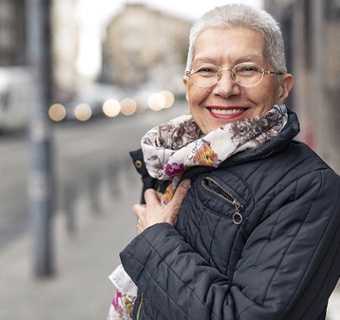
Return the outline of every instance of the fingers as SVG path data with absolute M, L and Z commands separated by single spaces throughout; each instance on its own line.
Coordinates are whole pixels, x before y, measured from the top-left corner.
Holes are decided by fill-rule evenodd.
M 145 205 L 138 204 L 134 204 L 136 205 L 133 205 L 132 209 L 133 213 L 137 216 L 140 216 L 143 210 L 145 210 Z
M 177 221 L 177 216 L 181 205 L 190 187 L 190 180 L 184 180 L 179 184 L 173 197 L 171 201 L 164 207 L 161 203 L 161 194 L 156 191 L 152 189 L 147 189 L 144 196 L 146 203 L 146 205 L 137 204 L 132 207 L 132 211 L 138 217 L 137 224 L 137 230 L 138 234 L 139 234 L 148 227 L 158 223 L 166 222 L 174 226 Z
M 189 179 L 185 179 L 179 184 L 174 195 L 172 199 L 169 203 L 168 206 L 170 206 L 172 211 L 177 214 L 182 203 L 189 189 L 191 184 Z
M 192 182 L 188 179 L 186 179 L 182 181 L 177 188 L 175 193 L 175 197 L 179 197 L 183 202 L 183 200 L 187 193 L 190 187 L 191 183 Z
M 145 224 L 146 205 L 136 204 L 131 208 L 136 217 L 137 215 L 137 234 L 140 234 L 144 229 L 143 225 Z
M 155 207 L 160 206 L 161 196 L 162 194 L 155 191 L 156 190 L 151 189 L 147 189 L 144 194 L 144 197 L 148 207 Z M 135 204 L 132 208 L 133 213 L 137 216 L 140 216 L 145 213 L 146 209 L 146 204 Z
M 162 194 L 158 192 L 153 189 L 147 189 L 144 194 L 144 198 L 147 205 L 148 206 L 156 206 L 160 205 Z

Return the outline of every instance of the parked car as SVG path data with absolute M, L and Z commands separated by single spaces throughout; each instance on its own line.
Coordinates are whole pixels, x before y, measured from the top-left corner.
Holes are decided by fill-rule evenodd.
M 0 131 L 4 132 L 9 131 L 23 129 L 27 128 L 29 123 L 29 113 L 30 105 L 32 102 L 32 89 L 33 83 L 32 78 L 27 69 L 23 67 L 1 67 L 0 70 Z

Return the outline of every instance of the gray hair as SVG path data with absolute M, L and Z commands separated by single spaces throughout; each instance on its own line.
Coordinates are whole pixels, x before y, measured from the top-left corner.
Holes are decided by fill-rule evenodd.
M 247 28 L 258 32 L 263 36 L 265 43 L 265 58 L 272 64 L 276 71 L 287 73 L 285 54 L 284 51 L 284 43 L 281 31 L 278 22 L 266 11 L 250 6 L 243 4 L 229 4 L 210 10 L 194 23 L 190 31 L 189 44 L 189 48 L 187 60 L 186 70 L 190 70 L 194 59 L 195 51 L 195 46 L 198 36 L 204 31 L 213 27 L 222 27 L 228 29 L 239 27 Z

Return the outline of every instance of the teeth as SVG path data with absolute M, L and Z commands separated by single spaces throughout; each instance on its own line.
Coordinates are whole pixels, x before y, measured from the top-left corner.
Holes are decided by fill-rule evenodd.
M 224 115 L 231 115 L 236 114 L 242 112 L 242 110 L 240 109 L 213 109 L 212 107 L 211 111 L 214 113 Z

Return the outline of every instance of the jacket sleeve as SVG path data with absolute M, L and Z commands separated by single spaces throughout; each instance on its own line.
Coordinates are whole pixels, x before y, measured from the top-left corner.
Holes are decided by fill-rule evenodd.
M 290 185 L 283 187 L 266 210 L 270 212 L 258 224 L 247 239 L 234 273 L 233 279 L 229 279 L 214 268 L 188 245 L 176 229 L 167 224 L 160 224 L 150 227 L 134 239 L 121 253 L 121 259 L 125 269 L 143 293 L 148 304 L 159 311 L 165 319 L 182 319 L 275 320 L 303 320 L 322 319 L 321 312 L 326 309 L 328 299 L 339 277 L 340 267 L 340 215 L 339 194 L 340 186 L 339 177 L 329 170 L 321 170 L 300 178 Z
M 147 189 L 151 188 L 155 190 L 163 193 L 169 183 L 169 181 L 161 181 L 150 176 L 146 168 L 145 162 L 143 158 L 143 154 L 142 149 L 138 149 L 130 152 L 130 155 L 133 161 L 133 164 L 139 174 L 140 174 L 142 182 L 141 198 L 140 202 L 141 204 L 145 204 L 144 194 Z

